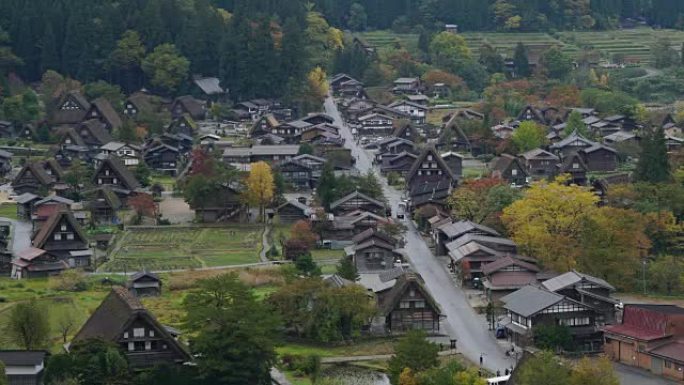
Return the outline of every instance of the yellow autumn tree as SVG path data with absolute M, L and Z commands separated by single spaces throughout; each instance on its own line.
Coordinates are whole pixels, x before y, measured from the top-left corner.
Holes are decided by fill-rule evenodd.
M 456 385 L 487 385 L 487 380 L 479 375 L 478 371 L 472 369 L 462 371 L 455 374 L 453 383 Z
M 412 370 L 409 368 L 404 368 L 399 377 L 399 385 L 418 385 L 418 382 L 414 375 Z
M 619 385 L 620 382 L 614 371 L 612 364 L 607 357 L 603 357 L 596 359 L 591 359 L 584 357 L 579 362 L 572 371 L 570 378 L 570 385 Z
M 259 212 L 261 217 L 265 222 L 265 207 L 273 200 L 275 187 L 274 180 L 271 168 L 266 162 L 261 161 L 261 162 L 252 163 L 249 174 L 246 180 L 247 191 L 245 191 L 246 195 L 245 199 L 250 205 L 259 207 Z
M 523 198 L 516 201 L 503 210 L 502 221 L 508 230 L 512 240 L 516 242 L 521 252 L 539 259 L 545 267 L 563 272 L 574 268 L 581 253 L 580 241 L 583 227 L 586 221 L 597 209 L 598 197 L 587 188 L 573 185 L 565 185 L 565 177 L 560 177 L 552 182 L 541 181 L 533 184 L 524 194 Z

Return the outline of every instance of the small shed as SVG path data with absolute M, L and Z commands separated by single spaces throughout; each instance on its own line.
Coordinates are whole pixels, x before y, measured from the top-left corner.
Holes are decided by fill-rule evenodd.
M 162 283 L 158 275 L 147 271 L 144 271 L 133 274 L 128 281 L 128 288 L 131 293 L 137 297 L 150 296 L 157 296 L 161 295 Z

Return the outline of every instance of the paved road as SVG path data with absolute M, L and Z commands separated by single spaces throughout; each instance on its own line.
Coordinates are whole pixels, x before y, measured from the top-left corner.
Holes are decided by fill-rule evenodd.
M 656 376 L 644 370 L 616 363 L 615 362 L 614 367 L 620 381 L 621 385 L 681 385 L 681 383 Z
M 455 286 L 450 275 L 442 264 L 434 257 L 412 222 L 407 221 L 408 230 L 406 236 L 405 253 L 413 267 L 425 280 L 427 288 L 442 308 L 443 313 L 448 317 L 444 323 L 445 332 L 450 336 L 457 339 L 457 349 L 473 362 L 478 362 L 481 354 L 484 354 L 484 367 L 493 372 L 497 370 L 503 371 L 514 363 L 512 358 L 506 356 L 503 349 L 488 330 L 484 318 L 480 316 L 470 307 L 462 290 Z M 356 167 L 364 173 L 373 169 L 371 159 L 366 152 L 355 142 L 351 133 L 342 120 L 333 100 L 329 96 L 325 103 L 325 112 L 335 119 L 335 124 L 341 127 L 340 135 L 346 139 L 345 145 L 352 150 L 352 154 L 357 158 Z M 403 193 L 387 185 L 386 179 L 378 175 L 384 189 L 385 195 L 395 213 Z
M 31 245 L 32 226 L 29 222 L 25 222 L 7 218 L 0 218 L 0 220 L 8 221 L 12 222 L 13 226 L 12 251 L 14 254 L 27 248 Z

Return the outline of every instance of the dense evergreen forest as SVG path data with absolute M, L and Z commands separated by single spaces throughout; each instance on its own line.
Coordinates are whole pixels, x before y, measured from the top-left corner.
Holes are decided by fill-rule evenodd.
M 137 90 L 149 80 L 161 92 L 181 92 L 169 77 L 182 73 L 219 76 L 234 98 L 296 96 L 307 75 L 317 66 L 330 69 L 335 50 L 343 45 L 340 31 L 333 28 L 357 30 L 389 28 L 417 32 L 427 37 L 443 28 L 443 23 L 457 23 L 461 30 L 542 30 L 618 28 L 620 19 L 635 18 L 655 26 L 684 28 L 684 1 L 671 0 L 317 0 L 310 2 L 299 0 L 5 0 L 0 2 L 0 71 L 10 68 L 29 81 L 39 80 L 47 70 L 53 70 L 85 83 L 100 79 L 119 85 L 126 92 Z

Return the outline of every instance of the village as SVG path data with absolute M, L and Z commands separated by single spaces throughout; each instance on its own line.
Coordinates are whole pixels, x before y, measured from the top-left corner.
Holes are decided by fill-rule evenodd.
M 512 32 L 520 41 L 496 48 L 483 41 L 474 57 L 457 24 L 436 22 L 430 31 L 398 32 L 390 44 L 361 27 L 342 31 L 327 14 L 304 7 L 238 2 L 242 6 L 192 2 L 191 8 L 158 8 L 157 15 L 192 15 L 181 33 L 156 34 L 127 29 L 111 41 L 111 50 L 92 67 L 64 60 L 49 65 L 49 52 L 26 53 L 11 40 L 27 34 L 15 27 L 6 35 L 0 23 L 0 385 L 158 384 L 365 385 L 530 385 L 554 384 L 625 385 L 676 384 L 684 380 L 684 262 L 684 102 L 668 99 L 666 87 L 650 90 L 657 102 L 638 96 L 648 79 L 675 79 L 684 54 L 664 38 L 654 41 L 653 58 L 609 56 L 582 46 L 582 54 L 570 56 L 567 46 L 536 42 L 534 32 Z M 204 22 L 236 40 L 218 39 L 222 57 L 203 57 L 211 39 L 201 27 Z M 620 28 L 656 34 L 645 22 L 626 18 Z M 177 36 L 202 36 L 196 47 Z M 679 37 L 677 30 L 656 32 Z

